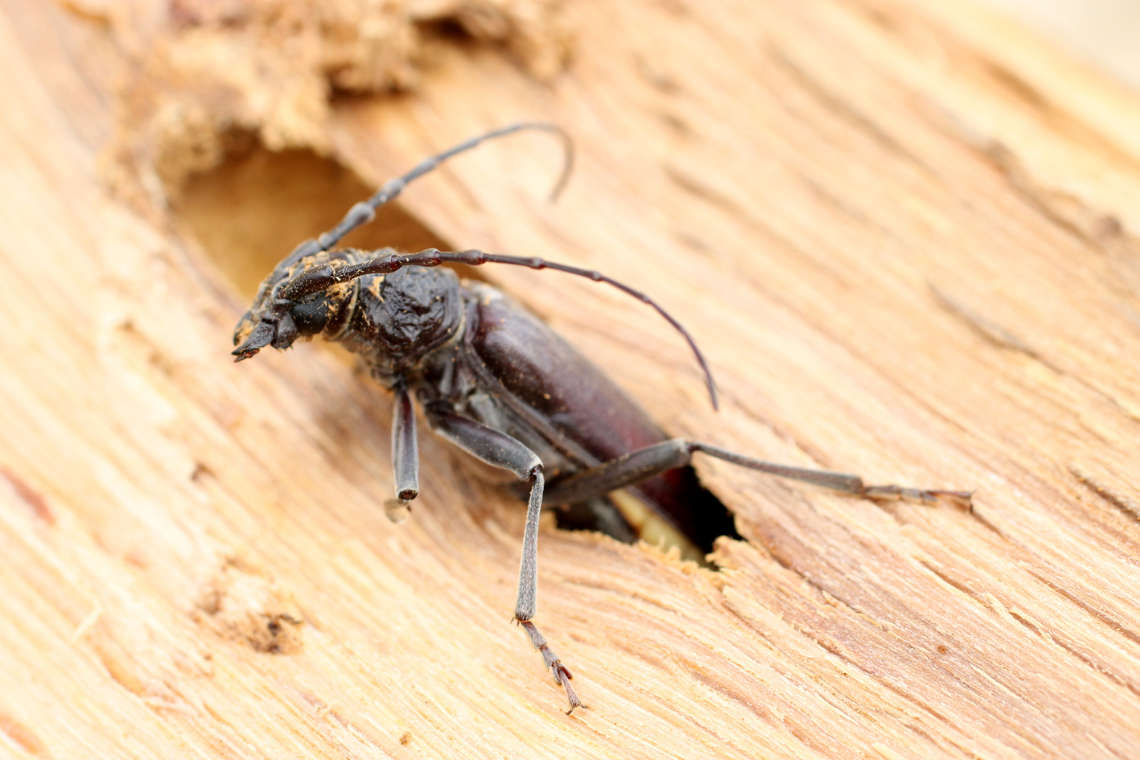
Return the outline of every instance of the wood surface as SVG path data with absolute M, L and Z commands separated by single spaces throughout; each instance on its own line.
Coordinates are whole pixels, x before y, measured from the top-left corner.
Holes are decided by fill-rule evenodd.
M 546 758 L 1127 758 L 1140 756 L 1140 243 L 1140 98 L 1060 55 L 1007 21 L 955 0 L 424 2 L 361 4 L 3 0 L 0 12 L 0 454 L 0 756 L 22 758 Z M 714 572 L 659 548 L 543 529 L 538 618 L 590 708 L 565 716 L 563 697 L 511 619 L 524 508 L 466 473 L 461 455 L 426 434 L 422 439 L 422 494 L 407 525 L 388 522 L 390 398 L 335 351 L 314 343 L 232 365 L 230 334 L 258 279 L 299 240 L 324 230 L 358 197 L 427 154 L 499 124 L 540 117 L 564 126 L 579 148 L 573 183 L 557 205 L 544 200 L 559 167 L 556 142 L 526 134 L 478 150 L 411 188 L 395 210 L 350 243 L 476 247 L 594 267 L 653 294 L 694 333 L 720 382 L 722 411 L 712 412 L 685 344 L 652 311 L 612 290 L 572 277 L 500 267 L 479 272 L 536 311 L 621 383 L 671 432 L 780 462 L 847 470 L 877 481 L 976 490 L 974 512 L 845 498 L 705 460 L 697 466 L 705 484 L 735 512 L 742 540 L 717 544 Z

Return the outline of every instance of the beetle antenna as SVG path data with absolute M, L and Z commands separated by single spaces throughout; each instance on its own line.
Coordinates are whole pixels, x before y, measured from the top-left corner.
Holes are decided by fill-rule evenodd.
M 484 133 L 425 159 L 408 172 L 387 182 L 366 201 L 356 203 L 333 229 L 299 245 L 282 263 L 289 266 L 306 257 L 332 249 L 344 236 L 374 219 L 376 210 L 398 196 L 411 182 L 432 171 L 449 159 L 472 149 L 484 142 L 526 130 L 536 130 L 554 133 L 562 140 L 564 151 L 563 169 L 550 195 L 550 202 L 556 201 L 567 184 L 574 165 L 574 146 L 569 134 L 559 126 L 546 122 L 520 122 Z
M 716 385 L 706 359 L 687 330 L 659 304 L 646 294 L 594 270 L 588 270 L 539 258 L 486 253 L 478 250 L 451 252 L 428 249 L 414 254 L 387 254 L 359 263 L 340 266 L 323 265 L 307 269 L 279 286 L 274 296 L 282 303 L 291 303 L 335 285 L 368 275 L 392 273 L 406 266 L 434 267 L 447 262 L 476 266 L 488 263 L 497 263 L 521 266 L 537 270 L 551 269 L 579 276 L 614 287 L 652 307 L 685 338 L 703 372 L 713 408 L 718 409 Z M 243 358 L 242 346 L 233 353 Z

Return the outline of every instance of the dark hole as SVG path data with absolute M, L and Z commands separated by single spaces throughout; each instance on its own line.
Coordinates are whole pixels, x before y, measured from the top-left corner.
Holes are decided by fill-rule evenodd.
M 719 499 L 701 485 L 693 467 L 685 467 L 661 477 L 666 477 L 671 499 L 680 506 L 676 514 L 671 514 L 670 518 L 684 534 L 705 553 L 711 552 L 714 540 L 722 535 L 735 539 L 742 539 L 735 528 L 733 515 Z
M 419 31 L 426 38 L 445 41 L 453 45 L 474 44 L 476 39 L 461 22 L 451 17 L 417 24 Z
M 572 530 L 592 530 L 604 533 L 629 544 L 642 537 L 653 544 L 662 533 L 662 525 L 670 526 L 685 537 L 691 546 L 666 538 L 666 543 L 678 543 L 687 558 L 698 559 L 712 551 L 713 542 L 721 535 L 740 540 L 732 514 L 718 498 L 701 485 L 693 467 L 684 467 L 670 472 L 632 488 L 625 498 L 604 498 L 558 508 L 555 513 L 559 527 Z M 639 500 L 649 511 L 641 516 L 641 508 L 629 504 L 630 498 Z M 649 526 L 640 525 L 645 518 L 658 524 Z
M 232 155 L 217 169 L 190 178 L 174 210 L 185 231 L 193 237 L 242 297 L 252 299 L 262 279 L 299 243 L 333 227 L 353 204 L 369 196 L 375 190 L 342 165 L 308 151 L 273 152 L 254 144 Z M 722 535 L 739 538 L 730 513 L 716 497 L 702 487 L 691 468 L 684 468 L 645 484 L 643 492 L 672 493 L 663 519 L 683 534 L 701 554 L 711 551 L 713 539 Z M 411 252 L 429 248 L 456 249 L 395 202 L 379 210 L 376 220 L 346 237 L 343 246 L 370 249 L 390 247 Z M 556 511 L 560 528 L 600 531 L 629 543 L 641 535 L 613 502 L 623 500 L 606 498 Z M 472 267 L 455 267 L 464 278 L 482 279 L 483 273 Z

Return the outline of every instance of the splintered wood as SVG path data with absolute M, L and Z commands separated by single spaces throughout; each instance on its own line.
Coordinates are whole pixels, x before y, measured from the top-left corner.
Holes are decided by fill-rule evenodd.
M 1140 99 L 1007 23 L 954 0 L 526 2 L 255 3 L 202 1 L 6 2 L 0 8 L 0 230 L 0 356 L 0 755 L 24 758 L 233 757 L 1123 758 L 1140 756 L 1140 242 Z M 313 343 L 234 366 L 228 341 L 258 279 L 301 239 L 327 229 L 352 203 L 428 154 L 497 125 L 551 119 L 575 137 L 579 165 L 559 204 L 544 200 L 558 172 L 558 144 L 539 134 L 486 146 L 423 180 L 350 245 L 475 248 L 598 269 L 654 296 L 694 334 L 718 378 L 722 410 L 714 414 L 684 342 L 648 308 L 616 292 L 556 273 L 485 267 L 476 272 L 530 307 L 627 388 L 669 432 L 778 462 L 858 473 L 869 481 L 975 491 L 975 512 L 841 497 L 704 459 L 702 481 L 734 511 L 742 540 L 720 540 L 710 570 L 660 548 L 544 528 L 539 543 L 539 626 L 571 670 L 588 709 L 565 716 L 563 697 L 511 619 L 525 506 L 469 473 L 464 456 L 423 434 L 420 498 L 405 525 L 389 523 L 391 397 L 334 352 Z

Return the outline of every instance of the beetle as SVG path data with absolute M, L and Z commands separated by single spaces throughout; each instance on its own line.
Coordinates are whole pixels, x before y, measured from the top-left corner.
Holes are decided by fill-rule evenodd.
M 282 351 L 301 338 L 324 337 L 361 356 L 374 378 L 396 397 L 391 441 L 396 497 L 385 504 L 390 518 L 402 520 L 419 491 L 417 434 L 414 407 L 417 402 L 430 428 L 469 454 L 518 478 L 528 504 L 514 616 L 567 696 L 570 713 L 583 704 L 570 683 L 571 674 L 533 622 L 537 608 L 537 540 L 542 503 L 585 503 L 618 489 L 631 487 L 647 504 L 668 503 L 672 483 L 663 477 L 686 466 L 697 452 L 755 470 L 864 498 L 898 498 L 970 508 L 969 492 L 866 485 L 859 476 L 783 465 L 751 458 L 702 442 L 667 437 L 638 405 L 597 368 L 536 317 L 489 284 L 460 279 L 452 270 L 437 268 L 447 262 L 475 265 L 495 263 L 561 271 L 613 286 L 651 306 L 685 338 L 702 371 L 713 406 L 717 406 L 716 387 L 705 357 L 684 327 L 649 296 L 600 273 L 550 261 L 469 250 L 401 253 L 389 248 L 372 251 L 334 248 L 347 233 L 373 220 L 376 210 L 399 195 L 407 185 L 451 158 L 490 140 L 525 130 L 549 131 L 562 139 L 567 157 L 553 197 L 564 187 L 573 163 L 573 147 L 565 132 L 549 123 L 522 122 L 484 133 L 422 161 L 409 172 L 385 183 L 372 197 L 353 206 L 335 228 L 296 247 L 262 283 L 254 301 L 234 330 L 235 361 L 247 360 L 269 345 Z

